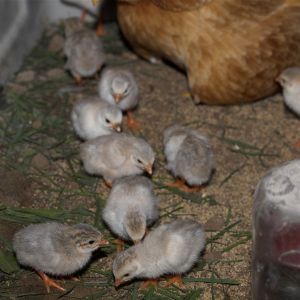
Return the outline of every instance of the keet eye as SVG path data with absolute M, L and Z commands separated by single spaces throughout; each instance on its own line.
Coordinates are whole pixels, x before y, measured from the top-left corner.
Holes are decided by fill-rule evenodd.
M 141 164 L 142 164 L 142 161 L 139 159 L 137 159 L 137 162 Z
M 91 245 L 95 243 L 95 241 L 94 240 L 90 240 L 88 243 Z
M 127 277 L 131 274 L 127 273 L 123 275 L 123 277 Z
M 106 120 L 105 118 L 106 123 L 110 123 L 110 120 L 106 118 Z

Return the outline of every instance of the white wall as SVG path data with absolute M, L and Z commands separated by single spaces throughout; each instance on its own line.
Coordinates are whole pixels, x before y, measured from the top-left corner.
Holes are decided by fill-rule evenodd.
M 43 7 L 42 9 L 43 13 L 46 17 L 47 22 L 56 22 L 63 19 L 75 16 L 80 16 L 81 10 L 76 7 L 62 3 L 60 0 L 31 0 L 34 1 L 39 1 L 43 2 Z M 92 20 L 92 18 L 87 16 L 87 20 Z M 88 0 L 86 1 L 90 1 L 92 0 Z

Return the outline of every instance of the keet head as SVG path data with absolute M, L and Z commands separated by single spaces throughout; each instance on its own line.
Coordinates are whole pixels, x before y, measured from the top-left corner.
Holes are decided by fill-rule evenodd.
M 124 98 L 129 95 L 130 89 L 130 82 L 128 77 L 123 75 L 117 75 L 112 79 L 111 88 L 111 93 L 114 99 L 117 104 Z
M 118 107 L 109 105 L 103 112 L 99 114 L 99 121 L 101 124 L 103 126 L 113 131 L 120 132 L 122 131 L 122 113 L 120 109 Z
M 104 238 L 103 240 L 103 235 L 97 229 L 90 225 L 86 224 L 77 224 L 72 226 L 71 237 L 74 241 L 79 252 L 84 253 L 88 253 L 92 252 L 100 247 L 108 244 L 108 243 Z
M 122 252 L 117 255 L 113 263 L 113 272 L 115 279 L 115 286 L 117 287 L 124 283 L 129 281 L 138 276 L 141 272 L 141 266 L 139 262 L 138 258 L 135 252 L 135 248 L 133 247 L 127 250 Z
M 120 101 L 128 96 L 132 93 L 134 93 L 135 87 L 136 89 L 136 84 L 131 74 L 121 71 L 119 73 L 117 70 L 113 77 L 111 83 L 111 93 L 114 98 L 117 105 Z
M 132 156 L 132 160 L 135 166 L 140 169 L 146 172 L 150 175 L 152 175 L 153 170 L 153 166 L 155 158 L 154 152 L 153 151 L 151 147 L 148 143 L 141 139 L 139 139 L 135 145 Z
M 300 90 L 300 68 L 294 67 L 290 68 L 288 68 L 283 71 L 277 78 L 276 81 L 284 88 L 290 90 Z

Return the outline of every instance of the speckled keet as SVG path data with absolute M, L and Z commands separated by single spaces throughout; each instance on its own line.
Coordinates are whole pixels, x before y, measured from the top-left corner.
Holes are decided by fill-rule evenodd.
M 13 246 L 17 259 L 21 265 L 34 269 L 40 275 L 43 280 L 48 292 L 50 291 L 50 285 L 64 292 L 65 289 L 49 278 L 45 273 L 53 275 L 64 276 L 73 274 L 83 268 L 89 261 L 93 251 L 97 249 L 102 245 L 107 244 L 100 232 L 92 226 L 87 224 L 77 224 L 72 226 L 55 222 L 50 223 L 43 223 L 30 225 L 20 230 L 14 235 Z

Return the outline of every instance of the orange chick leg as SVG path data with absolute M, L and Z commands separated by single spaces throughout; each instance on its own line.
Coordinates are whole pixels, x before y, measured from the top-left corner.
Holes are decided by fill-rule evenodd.
M 125 248 L 125 244 L 123 240 L 119 239 L 115 239 L 114 241 L 114 245 L 115 243 L 116 245 L 117 252 L 122 252 Z
M 173 182 L 165 184 L 167 185 L 165 186 L 174 187 L 182 191 L 187 193 L 191 193 L 196 192 L 201 190 L 201 187 L 189 187 L 184 181 L 180 179 L 177 179 Z
M 293 148 L 300 149 L 300 139 L 298 140 L 293 144 Z
M 173 284 L 177 284 L 180 288 L 183 288 L 184 286 L 184 282 L 183 284 L 182 277 L 180 275 L 176 275 L 174 276 L 170 276 L 167 283 L 164 285 L 167 287 Z
M 144 290 L 151 286 L 155 288 L 156 289 L 158 285 L 158 280 L 156 279 L 149 279 L 144 281 L 143 280 L 142 284 L 141 284 L 139 289 L 142 290 Z
M 42 279 L 46 288 L 48 293 L 50 292 L 50 288 L 51 286 L 58 289 L 59 290 L 65 292 L 66 290 L 55 282 L 55 281 L 49 278 L 45 273 L 41 272 L 37 272 Z
M 84 9 L 83 9 L 80 16 L 80 22 L 83 23 L 85 22 L 86 14 L 87 16 L 87 11 Z
M 130 111 L 128 111 L 127 114 L 127 124 L 128 128 L 134 131 L 138 131 L 140 126 L 139 127 L 139 122 L 134 119 L 133 117 L 133 113 Z

